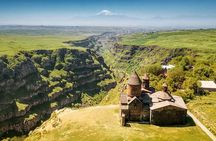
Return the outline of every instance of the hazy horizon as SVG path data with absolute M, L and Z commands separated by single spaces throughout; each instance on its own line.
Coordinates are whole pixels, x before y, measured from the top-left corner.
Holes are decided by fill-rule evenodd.
M 2 1 L 0 7 L 0 25 L 34 25 L 69 26 L 142 26 L 187 26 L 216 27 L 216 9 L 215 10 L 216 1 L 208 0 L 204 1 L 198 0 L 162 0 L 156 0 L 150 1 L 146 0 L 128 1 L 130 0 L 120 1 L 116 1 L 94 0 L 90 1 L 84 0 L 79 1 L 77 0 L 66 0 L 62 1 L 58 0 L 21 0 L 19 1 L 12 0 L 8 1 Z

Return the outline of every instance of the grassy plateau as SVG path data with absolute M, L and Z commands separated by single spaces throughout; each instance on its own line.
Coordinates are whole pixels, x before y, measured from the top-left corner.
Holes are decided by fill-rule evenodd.
M 52 114 L 52 117 L 31 133 L 30 136 L 25 139 L 27 141 L 32 141 L 39 140 L 43 141 L 50 140 L 60 140 L 67 141 L 72 140 L 87 141 L 85 140 L 92 141 L 98 140 L 103 141 L 145 141 L 149 140 L 156 141 L 188 141 L 192 140 L 201 141 L 209 141 L 208 136 L 203 133 L 200 128 L 196 126 L 189 120 L 189 122 L 186 126 L 164 127 L 146 124 L 132 123 L 129 124 L 128 127 L 121 127 L 120 125 L 119 110 L 118 105 L 111 105 L 107 106 L 100 106 L 85 108 L 77 110 L 69 109 L 70 108 L 63 109 Z
M 77 36 L 55 35 L 38 35 L 34 36 L 28 35 L 15 35 L 11 34 L 7 35 L 1 35 L 0 33 L 0 55 L 13 55 L 20 51 L 26 51 L 44 49 L 48 49 L 50 50 L 62 48 L 71 48 L 71 46 L 63 43 L 64 41 L 73 40 L 79 40 L 85 38 L 85 36 Z
M 188 103 L 188 107 L 191 112 L 208 128 L 216 135 L 216 111 L 215 113 L 216 105 L 216 92 L 212 93 L 207 96 L 199 96 L 197 97 L 193 100 Z
M 145 34 L 141 33 L 123 36 L 122 41 L 121 40 L 120 44 L 129 45 L 140 45 L 147 46 L 156 45 L 161 47 L 170 48 L 188 48 L 202 50 L 212 50 L 216 51 L 216 30 L 214 29 L 210 30 L 189 30 L 181 31 L 161 32 L 149 33 Z

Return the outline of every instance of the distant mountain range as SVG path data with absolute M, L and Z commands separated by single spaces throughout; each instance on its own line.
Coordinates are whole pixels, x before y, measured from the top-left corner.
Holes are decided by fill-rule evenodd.
M 174 27 L 181 26 L 185 26 L 183 27 L 190 26 L 204 27 L 207 26 L 211 27 L 214 26 L 215 28 L 215 25 L 211 25 L 211 23 L 215 23 L 216 19 L 211 17 L 205 16 L 198 16 L 194 15 L 190 16 L 183 15 L 171 17 L 158 16 L 145 18 L 141 18 L 133 16 L 128 16 L 123 14 L 115 13 L 112 12 L 108 10 L 103 10 L 91 16 L 75 17 L 71 18 L 68 22 L 73 25 L 90 26 L 140 26 L 144 27 L 149 26 L 154 26 L 158 27 L 165 26 L 176 26 Z
M 80 25 L 85 25 L 83 26 L 90 25 L 107 26 L 114 26 L 112 25 L 119 26 L 133 26 L 142 25 L 144 20 L 139 18 L 126 16 L 124 15 L 108 15 L 105 13 L 101 14 L 99 14 L 94 16 L 84 17 L 75 17 L 70 20 L 73 23 L 71 24 Z

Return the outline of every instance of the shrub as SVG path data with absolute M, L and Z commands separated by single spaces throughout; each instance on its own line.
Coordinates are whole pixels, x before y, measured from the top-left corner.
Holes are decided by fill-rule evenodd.
M 214 70 L 208 66 L 207 66 L 203 64 L 199 65 L 194 68 L 193 75 L 199 77 L 197 78 L 202 79 L 209 78 L 210 76 L 214 76 Z
M 188 90 L 178 90 L 173 93 L 175 95 L 181 96 L 183 99 L 183 100 L 187 102 L 195 97 L 194 91 L 192 90 L 186 89 Z
M 55 65 L 55 69 L 60 70 L 64 67 L 63 63 L 58 63 Z
M 67 72 L 63 70 L 55 70 L 51 71 L 51 72 L 49 76 L 51 79 L 52 80 L 59 80 L 65 78 L 67 76 Z
M 172 87 L 173 91 L 175 91 L 177 89 L 181 89 L 182 87 L 182 83 L 183 83 L 185 79 L 185 75 L 184 71 L 180 68 L 175 68 L 169 71 L 168 72 L 166 80 L 167 80 L 168 85 Z
M 141 70 L 141 73 L 149 73 L 153 74 L 157 76 L 158 75 L 160 75 L 163 70 L 161 66 L 162 65 L 156 64 L 151 64 L 153 65 L 148 65 L 144 66 L 143 70 Z
M 184 70 L 188 70 L 192 67 L 193 63 L 193 58 L 186 56 L 187 57 L 183 57 L 180 63 L 180 64 Z
M 42 59 L 42 56 L 37 54 L 35 54 L 32 56 L 32 60 L 37 63 L 40 64 Z
M 183 83 L 183 88 L 186 89 L 194 90 L 194 92 L 196 92 L 198 88 L 198 82 L 197 78 L 191 77 L 187 78 Z

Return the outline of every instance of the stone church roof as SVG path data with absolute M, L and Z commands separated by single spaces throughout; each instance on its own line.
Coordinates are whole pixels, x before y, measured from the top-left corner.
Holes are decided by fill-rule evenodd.
M 161 108 L 168 106 L 171 106 L 178 107 L 178 108 L 187 110 L 187 108 L 183 100 L 180 96 L 173 96 L 174 101 L 167 101 L 157 102 L 153 102 L 152 107 L 151 105 L 150 109 L 153 110 Z
M 165 100 L 171 101 L 173 98 L 171 95 L 166 92 L 162 91 L 158 91 L 158 92 L 153 93 L 151 96 L 153 100 L 157 100 L 158 102 L 161 101 L 167 101 Z
M 141 78 L 144 80 L 149 80 L 149 78 L 147 74 L 145 73 L 143 77 Z
M 141 85 L 142 82 L 141 81 L 137 73 L 135 72 L 133 73 L 132 74 L 129 79 L 128 82 L 129 85 Z

